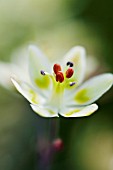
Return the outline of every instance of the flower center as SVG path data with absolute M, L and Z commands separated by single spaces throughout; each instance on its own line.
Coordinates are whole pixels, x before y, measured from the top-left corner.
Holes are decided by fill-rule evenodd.
M 68 61 L 66 64 L 68 67 L 66 71 L 64 72 L 63 72 L 61 67 L 59 63 L 58 65 L 57 63 L 53 65 L 53 68 L 54 74 L 52 75 L 42 70 L 39 72 L 44 76 L 49 76 L 53 79 L 51 80 L 55 80 L 53 81 L 57 80 L 55 81 L 61 83 L 65 82 L 65 85 L 64 86 L 68 84 L 71 86 L 75 85 L 77 83 L 73 82 L 69 82 L 68 79 L 72 78 L 72 77 L 74 73 L 74 69 L 73 68 L 74 64 L 72 62 Z
M 58 64 L 54 64 L 53 69 L 53 70 L 55 74 L 56 81 L 62 83 L 64 81 L 64 77 L 68 78 L 68 79 L 72 77 L 74 73 L 74 71 L 72 67 L 73 67 L 73 63 L 71 62 L 67 62 L 67 66 L 70 66 L 65 73 L 65 77 L 62 71 L 62 69 L 60 65 Z M 72 84 L 71 85 L 72 87 Z M 74 85 L 74 84 L 73 83 L 73 85 Z
M 46 77 L 47 76 L 48 78 L 49 76 L 52 81 L 52 86 L 50 88 L 52 91 L 50 98 L 48 102 L 49 103 L 53 106 L 59 109 L 60 109 L 63 102 L 63 97 L 65 89 L 69 88 L 75 85 L 77 83 L 73 82 L 73 78 L 72 77 L 74 73 L 73 64 L 73 63 L 69 61 L 66 65 L 67 65 L 67 69 L 64 71 L 62 71 L 62 68 L 59 63 L 58 65 L 57 63 L 53 65 L 53 74 L 50 74 L 42 70 L 40 72 L 42 76 Z

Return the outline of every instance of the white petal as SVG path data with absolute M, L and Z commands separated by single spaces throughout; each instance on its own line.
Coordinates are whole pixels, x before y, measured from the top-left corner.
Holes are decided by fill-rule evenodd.
M 13 90 L 14 88 L 13 83 L 12 85 L 11 78 L 10 80 L 11 75 L 15 74 L 19 77 L 21 77 L 21 79 L 26 81 L 29 82 L 28 72 L 27 74 L 26 71 L 19 67 L 19 66 L 12 63 L 0 62 L 0 74 L 1 72 L 0 77 L 0 84 L 4 87 L 8 89 Z
M 12 54 L 11 59 L 11 63 L 15 64 L 17 66 L 22 69 L 27 70 L 28 70 L 28 55 L 27 51 L 25 47 L 21 48 L 17 48 Z
M 87 65 L 86 72 L 86 77 L 91 77 L 91 75 L 93 75 L 98 69 L 100 65 L 98 60 L 96 60 L 98 59 L 93 56 L 88 56 L 86 61 Z
M 71 108 L 72 107 L 68 108 L 68 107 L 63 110 L 61 110 L 60 115 L 62 115 L 64 117 L 81 117 L 88 116 L 95 112 L 98 108 L 99 107 L 95 104 L 94 104 L 87 106 L 83 107 L 79 107 Z
M 75 93 L 74 98 L 71 100 L 73 100 L 73 104 L 86 105 L 92 103 L 102 96 L 102 95 L 110 89 L 113 84 L 113 74 L 109 73 L 105 73 L 107 74 L 102 74 L 93 78 L 92 78 L 84 83 L 81 87 L 79 87 Z
M 66 63 L 69 61 L 73 63 L 74 65 L 74 76 L 73 74 L 72 78 L 69 79 L 69 81 L 76 82 L 76 86 L 78 86 L 83 80 L 85 75 L 86 65 L 86 53 L 84 48 L 80 46 L 75 46 L 77 47 L 73 47 L 67 54 L 64 59 L 65 65 L 66 67 Z
M 12 64 L 1 62 L 0 63 L 0 85 L 1 85 L 6 88 L 8 89 L 12 89 L 13 88 L 13 84 L 11 82 L 10 78 L 12 71 L 12 66 L 13 68 Z
M 36 46 L 32 45 L 30 45 L 29 48 L 29 66 L 31 79 L 35 85 L 39 87 L 40 88 L 45 89 L 49 87 L 50 85 L 50 80 L 48 76 L 45 76 L 41 75 L 40 71 L 42 70 L 48 72 L 50 72 L 50 64 L 48 60 L 45 56 Z
M 53 110 L 49 108 L 43 107 L 44 106 L 35 105 L 31 104 L 31 106 L 34 112 L 35 112 L 39 115 L 43 117 L 58 117 L 57 111 L 56 113 L 54 110 Z
M 14 78 L 11 78 L 12 81 L 17 90 L 31 103 L 36 104 L 42 103 L 43 104 L 44 103 L 44 99 L 31 87 L 29 87 L 31 86 L 26 83 L 21 81 L 17 82 Z

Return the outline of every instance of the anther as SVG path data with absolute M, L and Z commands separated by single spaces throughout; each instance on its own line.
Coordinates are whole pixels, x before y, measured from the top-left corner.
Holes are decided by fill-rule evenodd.
M 64 80 L 64 76 L 62 72 L 60 70 L 56 75 L 56 80 L 58 83 L 58 80 L 61 84 Z
M 70 82 L 70 86 L 72 86 L 76 84 L 75 82 Z
M 74 64 L 72 62 L 68 61 L 67 64 L 67 66 L 73 67 Z
M 71 78 L 74 72 L 75 71 L 71 68 L 68 68 L 66 72 L 66 78 Z
M 45 72 L 42 70 L 39 72 L 43 75 L 45 75 Z
M 61 72 L 61 66 L 58 64 L 54 64 L 53 69 L 55 74 L 57 74 L 60 70 Z

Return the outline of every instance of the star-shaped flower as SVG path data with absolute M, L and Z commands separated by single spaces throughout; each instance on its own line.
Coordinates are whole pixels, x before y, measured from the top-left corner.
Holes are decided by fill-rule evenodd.
M 106 92 L 110 89 L 113 83 L 113 74 L 109 73 L 102 74 L 90 79 L 81 85 L 83 81 L 85 75 L 86 65 L 86 55 L 85 50 L 82 46 L 77 46 L 73 48 L 68 52 L 64 58 L 63 62 L 57 63 L 52 65 L 45 56 L 38 48 L 33 45 L 29 45 L 29 71 L 32 84 L 18 80 L 18 82 L 15 78 L 11 78 L 13 83 L 18 91 L 29 101 L 32 108 L 35 112 L 41 116 L 46 117 L 58 117 L 60 113 L 60 115 L 66 117 L 78 117 L 89 116 L 98 109 L 98 105 L 93 103 L 102 96 Z

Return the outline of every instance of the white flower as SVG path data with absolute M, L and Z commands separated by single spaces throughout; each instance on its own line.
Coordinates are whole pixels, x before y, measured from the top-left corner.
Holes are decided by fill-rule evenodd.
M 12 83 L 10 77 L 12 76 L 10 75 L 15 75 L 19 77 L 21 77 L 21 79 L 25 81 L 30 82 L 29 78 L 28 69 L 28 58 L 25 51 L 23 49 L 22 47 L 22 49 L 18 49 L 12 54 L 11 58 L 11 62 L 5 62 L 1 61 L 0 64 L 0 85 L 1 85 L 7 89 L 10 90 L 14 90 L 14 87 Z
M 86 59 L 85 48 L 78 46 L 71 49 L 64 58 L 63 62 L 58 64 L 56 63 L 52 65 L 41 51 L 35 46 L 31 45 L 29 48 L 29 70 L 30 76 L 32 83 L 31 85 L 25 82 L 18 80 L 18 81 L 14 78 L 12 78 L 12 81 L 18 91 L 29 101 L 32 108 L 35 112 L 41 116 L 46 117 L 58 117 L 59 114 L 65 117 L 77 117 L 88 116 L 98 109 L 98 105 L 93 103 L 99 98 L 106 92 L 109 90 L 113 83 L 113 74 L 109 73 L 102 74 L 91 79 L 80 85 L 84 79 L 86 67 Z

